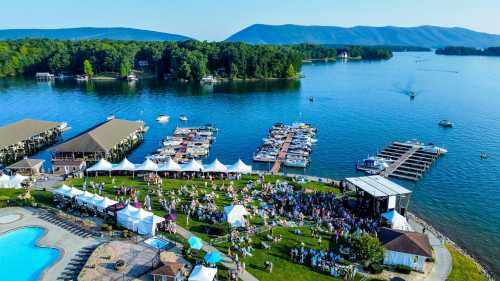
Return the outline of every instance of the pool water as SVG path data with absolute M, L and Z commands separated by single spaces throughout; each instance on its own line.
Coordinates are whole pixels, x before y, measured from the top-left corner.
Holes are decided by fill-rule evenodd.
M 156 237 L 152 237 L 145 240 L 143 241 L 148 245 L 156 249 L 168 250 L 172 248 L 174 245 L 174 244 L 164 239 Z
M 55 262 L 61 254 L 58 249 L 40 247 L 36 246 L 37 241 L 44 235 L 44 229 L 37 227 L 26 227 L 0 235 L 0 279 L 3 281 L 34 281 L 38 280 L 43 271 Z

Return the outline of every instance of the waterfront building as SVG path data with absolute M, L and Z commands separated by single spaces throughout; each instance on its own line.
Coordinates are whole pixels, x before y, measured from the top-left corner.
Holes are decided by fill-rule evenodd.
M 31 159 L 25 158 L 7 167 L 11 172 L 13 174 L 20 174 L 26 176 L 33 176 L 40 175 L 42 171 L 42 166 L 45 161 L 40 159 Z
M 143 141 L 144 134 L 147 130 L 143 121 L 132 121 L 117 119 L 110 119 L 82 133 L 51 149 L 53 161 L 66 160 L 82 160 L 89 164 L 95 163 L 101 159 L 106 159 L 110 161 L 117 161 L 123 159 L 127 153 L 134 149 L 137 145 Z
M 0 128 L 0 163 L 5 165 L 13 163 L 27 156 L 31 155 L 52 144 L 53 144 L 59 140 L 66 127 L 66 124 L 61 122 L 52 122 L 29 119 L 26 119 L 10 124 Z
M 55 77 L 54 74 L 53 74 L 46 72 L 39 72 L 35 74 L 35 77 L 37 81 L 50 81 L 54 80 Z

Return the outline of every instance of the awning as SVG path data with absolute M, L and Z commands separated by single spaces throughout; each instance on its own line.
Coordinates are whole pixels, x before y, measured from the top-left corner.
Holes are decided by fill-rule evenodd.
M 377 176 L 372 176 L 352 178 L 345 178 L 349 183 L 361 189 L 369 194 L 374 197 L 386 197 L 400 195 L 406 195 L 411 193 L 411 191 L 385 178 L 381 176 L 375 175 Z

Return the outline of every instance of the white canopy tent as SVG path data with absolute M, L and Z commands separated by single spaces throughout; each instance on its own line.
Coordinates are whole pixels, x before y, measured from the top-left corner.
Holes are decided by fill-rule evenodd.
M 204 165 L 203 172 L 222 173 L 226 173 L 228 170 L 228 168 L 224 165 L 217 159 L 216 158 L 213 162 L 207 165 Z
M 156 229 L 157 224 L 162 222 L 166 220 L 165 219 L 161 217 L 155 215 L 151 215 L 142 220 L 139 225 L 139 229 L 145 232 L 144 234 L 148 234 L 155 235 Z
M 105 197 L 100 200 L 96 197 L 93 198 L 92 202 L 93 206 L 99 211 L 102 212 L 108 207 L 117 204 L 118 202 Z
M 195 266 L 190 275 L 188 279 L 188 281 L 213 281 L 215 277 L 217 272 L 217 268 L 211 268 L 200 265 L 196 265 L 198 266 Z
M 178 172 L 182 170 L 181 166 L 176 162 L 172 159 L 170 157 L 167 162 L 158 166 L 158 171 L 161 172 Z
M 0 177 L 0 188 L 8 188 L 9 186 L 10 177 L 8 175 L 4 174 L 3 173 Z
M 143 171 L 156 172 L 158 169 L 158 165 L 149 159 L 147 159 L 141 164 L 136 166 L 134 170 L 137 171 Z
M 245 164 L 240 158 L 237 162 L 232 165 L 228 165 L 227 168 L 228 168 L 228 172 L 233 173 L 247 174 L 252 172 L 252 166 Z
M 231 205 L 233 206 L 228 206 L 224 207 L 224 219 L 233 227 L 242 227 L 246 225 L 245 218 L 245 216 L 249 215 L 248 211 L 246 209 L 243 205 Z
M 71 190 L 71 187 L 67 186 L 68 185 L 63 184 L 61 187 L 54 190 L 53 189 L 53 193 L 58 195 L 65 196 L 65 194 Z
M 135 170 L 136 166 L 136 165 L 132 163 L 126 158 L 124 158 L 120 163 L 115 166 L 114 164 L 111 171 L 128 171 L 132 172 Z
M 74 198 L 84 193 L 80 190 L 75 188 L 76 187 L 71 187 L 70 190 L 67 191 L 64 195 L 65 197 Z
M 123 209 L 117 212 L 117 223 L 122 226 L 128 229 L 139 233 L 140 234 L 154 234 L 156 229 L 156 224 L 164 220 L 163 218 L 157 217 L 152 213 L 145 210 L 141 208 L 135 208 L 129 204 Z
M 109 162 L 103 158 L 100 160 L 95 164 L 91 167 L 86 169 L 86 172 L 111 172 L 113 167 L 113 165 Z
M 188 163 L 181 166 L 183 172 L 203 172 L 203 165 L 198 161 L 194 159 L 189 162 Z
M 84 191 L 83 193 L 77 196 L 76 195 L 76 200 L 77 204 L 82 205 L 89 205 L 91 201 L 94 196 L 94 194 L 87 191 Z
M 8 181 L 6 186 L 5 187 L 18 189 L 22 187 L 22 182 L 23 182 L 29 178 L 30 177 L 19 175 L 21 174 L 16 174 L 15 176 L 11 176 Z
M 382 214 L 381 216 L 391 224 L 391 228 L 394 229 L 406 231 L 413 231 L 412 227 L 409 224 L 406 218 L 394 210 L 392 210 Z

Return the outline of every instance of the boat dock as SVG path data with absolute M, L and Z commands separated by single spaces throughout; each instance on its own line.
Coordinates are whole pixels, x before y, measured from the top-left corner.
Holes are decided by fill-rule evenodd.
M 275 174 L 279 172 L 282 166 L 304 168 L 308 166 L 310 162 L 310 155 L 312 151 L 312 146 L 316 141 L 315 137 L 316 129 L 305 123 L 295 123 L 291 125 L 285 125 L 282 123 L 276 123 L 269 131 L 269 133 L 267 137 L 263 139 L 264 143 L 257 150 L 252 157 L 255 162 L 259 162 L 274 163 L 270 171 Z
M 379 174 L 385 177 L 391 177 L 413 181 L 418 181 L 423 175 L 439 157 L 447 152 L 446 150 L 431 144 L 427 145 L 419 142 L 412 142 L 394 142 L 388 146 L 381 152 L 377 154 L 377 156 L 388 160 L 388 167 Z
M 157 152 L 150 158 L 158 162 L 164 162 L 170 159 L 172 159 L 179 163 L 186 163 L 190 160 L 204 158 L 208 156 L 211 146 L 216 138 L 217 130 L 218 129 L 210 125 L 206 125 L 201 127 L 179 127 L 174 130 L 173 135 L 166 137 L 162 142 L 162 147 L 157 150 Z

